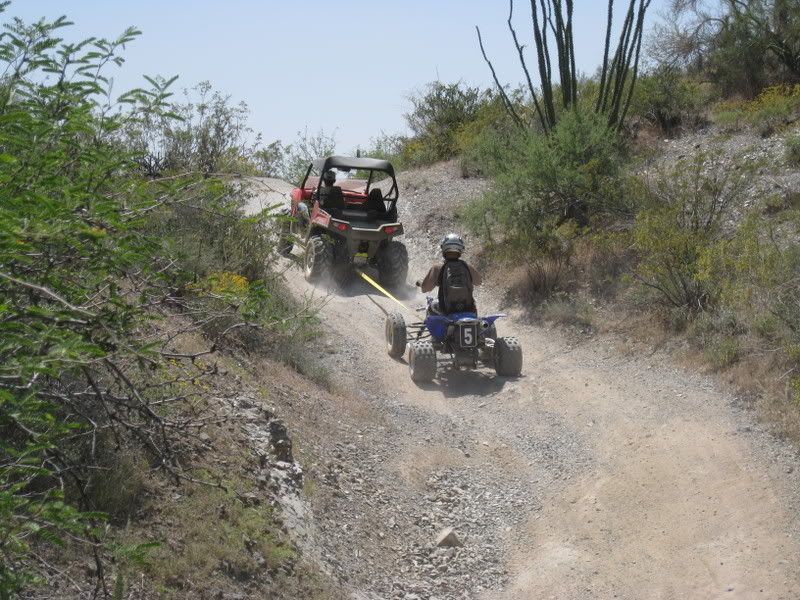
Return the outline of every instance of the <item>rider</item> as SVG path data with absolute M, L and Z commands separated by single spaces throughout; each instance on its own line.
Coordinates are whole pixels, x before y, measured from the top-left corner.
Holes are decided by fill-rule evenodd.
M 344 208 L 344 198 L 342 192 L 341 187 L 334 185 L 336 181 L 336 174 L 330 169 L 324 172 L 322 178 L 323 185 L 314 193 L 314 199 L 319 201 L 320 208 L 324 209 L 328 211 Z
M 335 173 L 331 170 L 326 170 L 322 176 L 322 186 L 315 191 L 312 196 L 312 201 L 318 201 L 320 208 L 330 211 L 331 209 L 344 208 L 344 202 L 340 186 L 334 186 L 336 179 Z M 298 204 L 298 210 L 301 223 L 304 227 L 310 219 L 310 213 L 308 205 L 303 201 Z
M 441 265 L 433 265 L 423 280 L 415 283 L 423 293 L 432 291 L 435 287 L 439 286 L 438 299 L 431 306 L 431 311 L 445 314 L 450 314 L 458 312 L 477 312 L 473 295 L 473 286 L 482 284 L 480 275 L 475 269 L 460 258 L 465 249 L 464 241 L 460 236 L 454 233 L 445 235 L 440 245 L 445 262 Z

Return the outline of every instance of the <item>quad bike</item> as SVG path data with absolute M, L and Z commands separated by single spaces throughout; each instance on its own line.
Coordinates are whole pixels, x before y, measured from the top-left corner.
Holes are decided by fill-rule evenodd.
M 332 156 L 312 161 L 299 187 L 291 192 L 291 207 L 284 212 L 288 218 L 281 220 L 279 251 L 287 257 L 295 244 L 303 248 L 303 268 L 305 279 L 314 282 L 328 276 L 341 285 L 348 280 L 355 266 L 367 264 L 377 269 L 380 282 L 387 287 L 396 287 L 405 283 L 408 270 L 408 254 L 405 246 L 395 238 L 403 234 L 403 225 L 398 220 L 396 204 L 399 196 L 394 169 L 388 161 L 369 158 Z M 319 205 L 321 175 L 331 170 L 341 176 L 328 191 L 325 208 Z M 348 177 L 352 171 L 356 172 L 357 178 Z
M 476 369 L 480 363 L 493 367 L 499 376 L 515 377 L 521 373 L 522 363 L 522 349 L 516 337 L 497 337 L 495 322 L 505 314 L 495 314 L 480 318 L 475 313 L 467 312 L 442 315 L 430 309 L 434 299 L 427 297 L 428 309 L 424 321 L 407 324 L 399 312 L 388 313 L 385 323 L 385 337 L 388 354 L 395 359 L 404 355 L 407 345 L 409 350 L 409 367 L 412 380 L 416 382 L 430 382 L 436 375 L 440 362 L 448 362 L 453 369 Z

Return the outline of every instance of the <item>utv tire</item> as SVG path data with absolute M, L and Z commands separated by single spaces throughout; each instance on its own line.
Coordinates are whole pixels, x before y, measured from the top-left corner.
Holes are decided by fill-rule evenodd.
M 319 235 L 312 235 L 307 242 L 304 260 L 304 275 L 307 281 L 311 282 L 315 282 L 319 280 L 325 275 L 329 273 L 333 262 L 334 249 L 332 244 Z
M 384 247 L 377 258 L 377 265 L 379 273 L 379 280 L 381 284 L 387 287 L 397 287 L 406 282 L 408 271 L 408 253 L 406 248 L 400 241 L 390 241 Z
M 516 337 L 503 337 L 495 340 L 494 353 L 495 368 L 497 375 L 501 376 L 512 377 L 519 376 L 522 368 L 522 348 Z
M 409 352 L 409 366 L 411 378 L 414 382 L 431 382 L 436 375 L 437 369 L 437 360 L 435 348 L 429 341 L 418 341 L 411 344 Z
M 385 339 L 389 356 L 393 358 L 399 358 L 405 353 L 407 342 L 407 335 L 406 326 L 402 315 L 396 312 L 393 312 L 387 315 L 385 322 Z

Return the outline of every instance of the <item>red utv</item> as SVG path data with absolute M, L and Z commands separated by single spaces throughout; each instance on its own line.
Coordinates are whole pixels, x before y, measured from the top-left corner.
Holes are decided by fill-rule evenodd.
M 405 246 L 395 238 L 403 234 L 403 227 L 397 217 L 398 188 L 393 167 L 388 161 L 371 158 L 332 156 L 312 161 L 300 185 L 291 192 L 291 218 L 284 221 L 280 251 L 287 256 L 291 252 L 294 240 L 304 248 L 304 273 L 307 280 L 316 281 L 327 275 L 340 284 L 346 281 L 352 273 L 354 265 L 367 264 L 378 269 L 379 279 L 386 286 L 395 287 L 405 283 L 408 269 L 408 255 Z M 328 170 L 336 174 L 335 184 L 320 191 L 320 180 Z

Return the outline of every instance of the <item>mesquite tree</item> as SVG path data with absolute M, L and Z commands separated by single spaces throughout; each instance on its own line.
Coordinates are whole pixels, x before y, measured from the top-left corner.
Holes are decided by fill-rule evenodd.
M 554 92 L 553 71 L 557 70 L 562 106 L 566 110 L 577 106 L 578 89 L 573 34 L 574 0 L 531 0 L 532 28 L 537 57 L 540 86 L 538 94 L 524 56 L 524 48 L 512 23 L 514 1 L 510 0 L 508 27 L 524 73 L 537 117 L 543 131 L 548 132 L 554 127 L 558 119 Z M 609 127 L 620 128 L 630 104 L 637 77 L 646 12 L 652 0 L 630 0 L 614 54 L 610 53 L 613 22 L 614 0 L 609 0 L 604 52 L 597 97 L 593 107 L 596 112 L 606 115 Z M 506 109 L 515 123 L 523 127 L 523 121 L 505 92 L 485 51 L 479 27 L 476 26 L 479 45 L 497 86 Z M 551 48 L 555 49 L 555 60 L 551 59 Z

